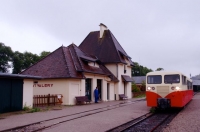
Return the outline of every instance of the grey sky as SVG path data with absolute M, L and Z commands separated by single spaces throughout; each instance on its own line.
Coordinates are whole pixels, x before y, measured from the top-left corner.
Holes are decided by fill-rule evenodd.
M 104 23 L 111 31 L 117 39 L 129 56 L 131 56 L 133 61 L 139 62 L 142 65 L 154 70 L 161 67 L 167 70 L 179 71 L 189 76 L 190 72 L 192 76 L 200 74 L 200 62 L 199 58 L 200 54 L 200 7 L 199 9 L 200 1 L 198 0 L 138 0 L 125 0 L 121 1 L 111 0 L 70 0 L 37 0 L 33 1 L 21 0 L 1 0 L 0 3 L 1 7 L 0 16 L 0 41 L 11 47 L 14 51 L 18 51 L 22 52 L 27 51 L 38 54 L 42 51 L 53 51 L 62 45 L 67 46 L 73 42 L 78 46 L 88 34 L 89 32 L 99 30 L 99 24 Z

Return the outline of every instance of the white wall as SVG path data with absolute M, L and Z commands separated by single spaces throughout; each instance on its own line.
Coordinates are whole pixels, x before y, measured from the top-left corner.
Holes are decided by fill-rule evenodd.
M 78 86 L 79 91 L 80 89 L 81 91 L 81 85 L 83 85 L 81 79 L 47 79 L 43 80 L 38 80 L 38 82 L 37 84 L 33 84 L 33 94 L 35 95 L 39 95 L 56 94 L 62 94 L 63 96 L 63 104 L 61 105 L 71 105 L 75 104 L 73 100 L 74 100 L 74 95 L 79 96 L 77 95 L 81 96 L 82 92 L 80 91 L 76 93 L 75 92 Z M 72 88 L 76 87 L 75 88 L 75 89 Z M 70 93 L 71 92 L 73 93 Z
M 127 66 L 126 64 L 126 73 L 124 73 L 124 64 L 120 63 L 118 64 L 106 64 L 106 67 L 118 78 L 119 82 L 115 83 L 114 88 L 115 88 L 114 92 L 116 95 L 116 99 L 119 100 L 118 94 L 123 94 L 125 93 L 128 97 L 128 98 L 132 98 L 131 89 L 131 82 L 126 82 L 125 87 L 126 87 L 125 89 L 126 91 L 124 92 L 124 83 L 122 79 L 121 75 L 127 75 L 131 77 L 131 69 L 130 62 Z
M 117 71 L 118 73 L 117 68 L 117 64 L 105 64 L 105 65 L 112 73 L 116 78 L 117 76 Z
M 33 106 L 33 80 L 31 79 L 24 79 L 23 90 L 23 106 L 22 107 L 26 106 L 31 107 Z
M 115 100 L 114 96 L 115 94 L 114 90 L 115 86 L 114 88 L 114 84 L 115 83 L 111 82 L 109 84 L 109 100 L 112 101 L 110 100 Z

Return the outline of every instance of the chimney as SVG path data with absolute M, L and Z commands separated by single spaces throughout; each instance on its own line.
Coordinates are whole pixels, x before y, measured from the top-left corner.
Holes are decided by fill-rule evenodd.
M 100 23 L 99 27 L 100 25 L 100 38 L 102 38 L 104 33 L 104 30 L 108 30 L 106 25 L 105 25 L 101 23 Z

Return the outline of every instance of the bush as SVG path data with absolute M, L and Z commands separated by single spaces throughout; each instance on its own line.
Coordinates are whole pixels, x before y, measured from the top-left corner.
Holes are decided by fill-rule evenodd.
M 31 108 L 28 106 L 26 106 L 26 103 L 23 108 L 24 111 L 29 111 Z
M 39 112 L 40 110 L 40 108 L 34 107 L 36 108 L 32 108 L 30 111 L 30 113 Z
M 152 107 L 150 110 L 150 113 L 155 113 L 156 112 L 156 108 Z
M 135 83 L 134 85 L 133 83 L 132 88 L 132 92 L 140 92 L 140 90 Z

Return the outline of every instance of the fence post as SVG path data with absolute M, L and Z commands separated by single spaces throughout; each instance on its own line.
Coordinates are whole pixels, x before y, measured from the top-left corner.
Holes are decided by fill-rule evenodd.
M 56 103 L 56 95 L 54 95 L 54 107 Z
M 50 94 L 48 94 L 47 101 L 49 107 L 50 104 Z

